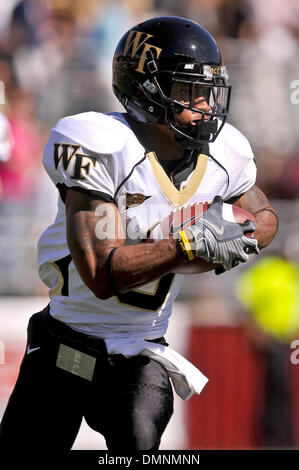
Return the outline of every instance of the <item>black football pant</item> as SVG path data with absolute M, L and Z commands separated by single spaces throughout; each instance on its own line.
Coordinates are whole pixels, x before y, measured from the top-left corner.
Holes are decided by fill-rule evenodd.
M 19 452 L 23 449 L 28 453 L 38 451 L 62 452 L 70 450 L 76 438 L 83 416 L 91 428 L 105 436 L 108 451 L 155 450 L 159 447 L 161 436 L 165 429 L 173 412 L 173 397 L 171 385 L 165 369 L 159 363 L 144 356 L 135 356 L 127 358 L 121 355 L 108 355 L 104 342 L 74 331 L 48 314 L 48 307 L 41 312 L 34 314 L 30 319 L 28 327 L 28 343 L 17 381 L 9 401 L 0 426 L 0 455 L 2 450 L 14 449 Z

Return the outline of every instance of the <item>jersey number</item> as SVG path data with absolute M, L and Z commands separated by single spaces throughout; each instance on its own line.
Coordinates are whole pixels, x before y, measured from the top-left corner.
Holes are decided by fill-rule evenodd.
M 123 294 L 118 294 L 117 297 L 120 302 L 134 307 L 142 309 L 151 311 L 155 311 L 162 306 L 165 300 L 170 288 L 174 277 L 174 273 L 170 273 L 163 276 L 158 280 L 156 281 L 152 292 L 141 291 L 143 286 L 140 286 L 140 289 L 136 288 Z
M 141 290 L 143 286 L 140 287 L 122 294 L 117 295 L 119 302 L 133 307 L 151 311 L 155 311 L 163 305 L 172 283 L 174 276 L 173 272 L 163 276 L 158 280 L 150 284 L 154 284 L 153 289 L 150 291 Z M 55 295 L 68 296 L 69 294 L 69 266 L 72 259 L 71 255 L 67 255 L 67 256 L 57 261 L 53 264 L 60 274 L 60 278 L 56 286 L 50 294 L 53 295 L 55 289 Z
M 57 295 L 68 296 L 69 294 L 69 268 L 68 270 L 71 260 L 72 262 L 72 257 L 71 255 L 67 255 L 67 256 L 54 262 L 53 265 L 55 268 L 59 273 L 59 279 L 55 287 L 50 291 L 50 295 Z

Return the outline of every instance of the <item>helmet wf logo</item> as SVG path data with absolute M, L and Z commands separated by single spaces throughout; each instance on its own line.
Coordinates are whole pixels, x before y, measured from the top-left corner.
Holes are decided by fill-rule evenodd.
M 147 57 L 146 55 L 147 51 L 151 49 L 155 49 L 158 58 L 162 50 L 162 49 L 154 45 L 150 44 L 146 42 L 149 38 L 154 36 L 147 33 L 142 32 L 133 30 L 129 32 L 124 48 L 124 56 L 130 54 L 133 59 L 137 52 L 143 47 L 137 68 L 135 70 L 138 72 L 145 74 L 144 67 L 145 61 Z

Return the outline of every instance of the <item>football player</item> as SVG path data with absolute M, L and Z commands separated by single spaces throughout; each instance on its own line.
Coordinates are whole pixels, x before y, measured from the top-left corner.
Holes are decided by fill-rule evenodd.
M 127 112 L 107 114 L 88 112 L 61 119 L 51 131 L 44 153 L 44 166 L 59 193 L 56 221 L 42 234 L 38 245 L 40 278 L 49 287 L 50 303 L 44 310 L 31 316 L 28 328 L 28 343 L 18 379 L 2 420 L 0 435 L 1 445 L 58 451 L 70 450 L 77 435 L 83 416 L 91 428 L 104 435 L 109 450 L 156 450 L 173 411 L 173 388 L 184 400 L 201 391 L 207 380 L 200 371 L 169 347 L 164 338 L 173 304 L 183 277 L 172 272 L 195 257 L 201 260 L 202 272 L 217 268 L 226 272 L 270 243 L 277 228 L 276 215 L 262 191 L 255 186 L 256 168 L 250 145 L 241 133 L 226 122 L 230 98 L 228 75 L 215 40 L 205 29 L 192 21 L 176 17 L 161 17 L 148 20 L 130 29 L 119 42 L 113 60 L 113 90 Z M 179 239 L 169 237 L 155 243 L 141 243 L 149 228 L 174 208 L 205 201 L 214 201 L 202 218 L 180 234 Z M 257 221 L 239 225 L 222 219 L 222 201 L 236 204 L 252 213 Z M 255 231 L 255 237 L 247 237 L 245 233 Z

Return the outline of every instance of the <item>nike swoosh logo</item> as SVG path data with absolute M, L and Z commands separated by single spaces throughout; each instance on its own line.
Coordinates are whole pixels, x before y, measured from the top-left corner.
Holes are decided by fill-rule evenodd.
M 209 227 L 213 230 L 219 235 L 223 235 L 224 233 L 224 228 L 223 226 L 219 228 L 219 227 L 216 226 L 212 223 L 206 220 L 204 221 L 204 225 L 208 225 L 206 226 Z
M 41 347 L 30 348 L 30 345 L 28 345 L 26 353 L 27 353 L 27 355 L 36 350 L 41 349 Z
M 173 234 L 174 234 L 186 227 L 187 224 L 189 224 L 189 226 L 193 225 L 196 221 L 202 217 L 202 214 L 197 215 L 193 216 L 185 221 L 182 222 L 182 224 L 174 226 L 173 223 L 171 224 L 170 229 L 170 233 Z

